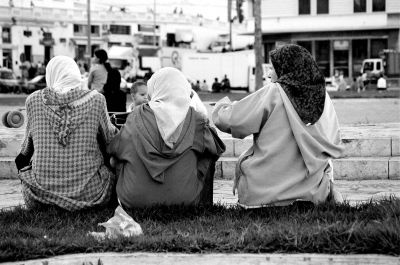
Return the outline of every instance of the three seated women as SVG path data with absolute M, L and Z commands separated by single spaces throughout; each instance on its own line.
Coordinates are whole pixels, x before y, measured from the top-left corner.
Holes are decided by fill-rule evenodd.
M 225 147 L 206 117 L 202 104 L 193 93 L 187 80 L 181 72 L 173 68 L 163 68 L 156 72 L 148 82 L 149 102 L 136 107 L 128 117 L 125 124 L 118 133 L 109 120 L 103 96 L 97 92 L 79 87 L 79 70 L 72 60 L 66 57 L 57 56 L 51 60 L 47 68 L 46 79 L 48 88 L 34 93 L 26 100 L 28 119 L 26 138 L 17 160 L 25 198 L 28 205 L 35 203 L 54 204 L 69 210 L 75 210 L 105 203 L 110 197 L 113 184 L 116 178 L 116 193 L 120 204 L 125 208 L 144 207 L 159 204 L 201 204 L 206 179 L 213 176 L 215 162 L 224 151 Z M 272 73 L 272 83 L 239 101 L 232 103 L 225 99 L 217 103 L 212 115 L 213 121 L 220 130 L 230 133 L 238 139 L 253 134 L 253 145 L 239 157 L 233 189 L 238 191 L 239 204 L 245 207 L 258 207 L 272 205 L 286 205 L 298 200 L 320 203 L 330 198 L 340 200 L 340 195 L 334 189 L 331 159 L 340 156 L 341 152 L 338 121 L 331 100 L 325 90 L 324 78 L 312 56 L 302 47 L 290 44 L 272 51 L 271 58 L 274 69 Z M 104 147 L 114 163 L 116 175 L 106 166 Z M 68 67 L 59 67 L 68 63 Z

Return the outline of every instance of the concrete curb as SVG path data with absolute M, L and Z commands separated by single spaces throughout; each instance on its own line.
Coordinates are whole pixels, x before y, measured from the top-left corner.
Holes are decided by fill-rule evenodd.
M 348 157 L 333 160 L 334 178 L 339 180 L 357 180 L 386 179 L 400 179 L 400 157 Z M 234 179 L 236 163 L 238 159 L 237 157 L 221 157 L 216 164 L 215 178 L 230 179 Z
M 361 255 L 341 255 L 319 254 L 192 254 L 170 253 L 154 253 L 139 252 L 135 253 L 101 253 L 79 254 L 67 255 L 44 259 L 33 260 L 5 263 L 10 264 L 41 265 L 45 264 L 50 265 L 79 265 L 100 264 L 104 265 L 113 264 L 125 265 L 126 264 L 145 264 L 149 265 L 156 264 L 197 264 L 201 265 L 218 264 L 240 264 L 244 265 L 249 264 L 267 264 L 271 265 L 294 264 L 300 265 L 341 264 L 353 264 L 396 265 L 400 264 L 400 258 L 386 255 L 377 255 L 373 254 Z

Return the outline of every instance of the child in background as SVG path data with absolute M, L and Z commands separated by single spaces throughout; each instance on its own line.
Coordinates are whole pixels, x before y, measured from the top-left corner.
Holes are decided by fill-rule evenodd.
M 132 85 L 130 93 L 133 101 L 133 103 L 129 106 L 128 111 L 131 112 L 135 107 L 148 102 L 148 89 L 146 83 L 142 81 L 137 81 L 132 84 Z

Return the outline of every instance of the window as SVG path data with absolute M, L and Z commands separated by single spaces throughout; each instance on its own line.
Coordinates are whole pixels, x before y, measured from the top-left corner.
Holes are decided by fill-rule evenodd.
M 379 54 L 382 50 L 387 49 L 387 39 L 371 39 L 371 58 L 379 58 L 380 56 Z
M 316 58 L 315 58 L 319 68 L 324 75 L 325 77 L 330 76 L 330 41 L 328 40 L 326 41 L 315 41 L 315 54 Z
M 10 49 L 3 49 L 3 67 L 5 67 L 11 69 L 12 67 L 12 50 Z
M 373 0 L 373 2 L 372 11 L 375 12 L 385 11 L 386 7 L 385 9 L 385 0 Z
M 154 25 L 148 25 L 142 24 L 138 24 L 138 31 L 143 32 L 154 32 Z M 155 28 L 156 32 L 159 28 L 159 25 L 156 25 Z
M 366 0 L 354 0 L 354 13 L 362 12 L 366 12 Z
M 15 78 L 12 72 L 8 70 L 9 71 L 1 71 L 0 74 L 0 78 L 3 79 L 13 79 Z
M 91 34 L 94 35 L 99 36 L 100 34 L 100 26 L 96 25 L 91 25 Z
M 3 43 L 11 43 L 11 28 L 9 27 L 3 27 L 2 30 L 2 39 Z
M 264 44 L 264 51 L 265 57 L 264 55 L 265 61 L 265 63 L 270 63 L 270 58 L 269 54 L 272 50 L 276 49 L 274 48 L 276 47 L 274 42 L 266 42 L 268 43 Z
M 329 0 L 317 0 L 317 14 L 328 14 L 329 12 Z
M 28 30 L 24 30 L 23 33 L 24 36 L 27 37 L 31 37 L 32 35 L 32 31 Z
M 312 52 L 312 42 L 310 41 L 298 41 L 297 44 L 303 47 L 309 51 L 311 54 Z
M 73 28 L 74 32 L 74 35 L 85 35 L 86 33 L 86 27 L 83 26 L 85 25 L 82 25 L 74 24 Z
M 310 0 L 299 0 L 299 13 L 300 15 L 305 14 L 310 14 Z
M 143 38 L 143 40 L 141 44 L 146 45 L 154 45 L 154 43 L 157 47 L 159 40 L 159 36 L 148 35 L 144 35 Z
M 364 73 L 368 71 L 372 71 L 374 68 L 374 63 L 372 62 L 366 62 L 364 65 Z
M 131 29 L 130 26 L 122 25 L 110 25 L 110 33 L 113 34 L 128 35 L 132 34 L 130 33 Z
M 352 54 L 353 60 L 352 58 L 353 64 L 353 73 L 356 74 L 360 72 L 361 71 L 362 63 L 364 59 L 368 58 L 368 40 L 366 39 L 358 39 L 356 40 L 352 40 Z
M 87 35 L 87 25 L 75 24 L 74 25 L 74 35 L 79 36 L 83 36 Z M 96 36 L 100 36 L 100 26 L 98 25 L 91 25 L 91 34 Z

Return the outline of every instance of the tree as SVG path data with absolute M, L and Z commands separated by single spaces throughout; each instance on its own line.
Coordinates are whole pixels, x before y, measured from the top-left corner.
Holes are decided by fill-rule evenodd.
M 253 4 L 254 26 L 255 41 L 254 45 L 255 59 L 255 87 L 256 89 L 260 89 L 263 85 L 263 72 L 262 65 L 263 61 L 262 48 L 262 40 L 261 19 L 261 0 L 254 0 Z

